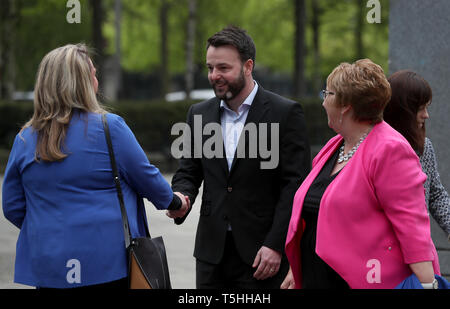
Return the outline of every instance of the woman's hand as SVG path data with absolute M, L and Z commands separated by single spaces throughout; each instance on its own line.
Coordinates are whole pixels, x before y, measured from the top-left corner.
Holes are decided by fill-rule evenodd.
M 286 276 L 283 282 L 280 287 L 282 289 L 294 289 L 295 287 L 295 283 L 292 272 L 292 270 L 290 267 L 289 271 Z
M 181 208 L 177 210 L 168 210 L 166 213 L 167 216 L 174 219 L 175 218 L 180 218 L 184 216 L 188 211 L 190 207 L 190 201 L 188 196 L 185 196 L 179 192 L 174 192 L 174 194 L 178 196 L 181 200 L 182 204 Z

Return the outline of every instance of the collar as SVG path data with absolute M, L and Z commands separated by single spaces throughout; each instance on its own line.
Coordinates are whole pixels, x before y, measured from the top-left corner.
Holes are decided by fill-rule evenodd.
M 239 111 L 245 104 L 249 109 L 252 104 L 258 90 L 258 83 L 254 80 L 253 79 L 254 84 L 254 88 L 253 89 L 246 99 L 244 101 L 239 107 Z M 230 111 L 232 110 L 230 109 L 225 101 L 221 100 L 220 103 L 220 108 L 226 109 Z

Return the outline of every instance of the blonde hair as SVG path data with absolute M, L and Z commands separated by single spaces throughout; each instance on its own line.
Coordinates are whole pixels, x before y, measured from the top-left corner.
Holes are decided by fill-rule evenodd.
M 93 84 L 92 69 L 92 63 L 89 56 L 87 47 L 83 44 L 74 45 L 70 44 L 53 50 L 46 55 L 41 62 L 38 70 L 34 92 L 34 113 L 32 117 L 23 127 L 21 133 L 25 128 L 32 127 L 38 134 L 38 138 L 35 156 L 36 161 L 55 161 L 62 160 L 69 155 L 62 150 L 68 126 L 75 109 L 87 112 L 99 113 L 101 114 L 106 112 L 97 100 Z
M 372 123 L 377 123 L 383 121 L 383 111 L 390 99 L 391 95 L 391 88 L 382 68 L 378 65 L 374 63 L 369 59 L 361 59 L 352 64 L 346 63 L 342 63 L 332 71 L 327 80 L 327 87 L 331 88 L 335 93 L 335 102 L 342 106 L 351 105 L 354 111 L 354 119 L 358 121 L 369 121 Z

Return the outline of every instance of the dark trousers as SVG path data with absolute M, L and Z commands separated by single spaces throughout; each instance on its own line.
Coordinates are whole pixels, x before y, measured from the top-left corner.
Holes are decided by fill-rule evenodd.
M 222 289 L 227 288 L 250 289 L 279 289 L 287 273 L 289 266 L 286 259 L 283 258 L 279 272 L 276 275 L 265 280 L 258 280 L 253 277 L 256 269 L 244 263 L 236 249 L 232 233 L 228 231 L 225 245 L 224 256 L 219 264 L 211 264 L 197 259 L 196 264 L 196 283 L 197 289 Z

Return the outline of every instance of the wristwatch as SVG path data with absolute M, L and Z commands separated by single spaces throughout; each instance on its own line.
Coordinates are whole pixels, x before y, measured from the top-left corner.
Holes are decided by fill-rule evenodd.
M 435 278 L 432 283 L 421 283 L 421 284 L 423 288 L 424 289 L 438 289 L 439 285 L 438 287 L 438 282 Z

